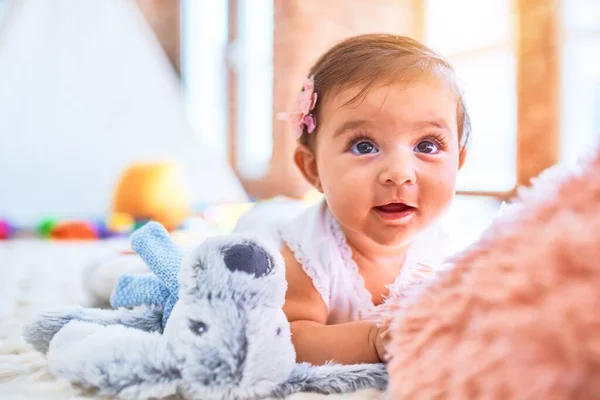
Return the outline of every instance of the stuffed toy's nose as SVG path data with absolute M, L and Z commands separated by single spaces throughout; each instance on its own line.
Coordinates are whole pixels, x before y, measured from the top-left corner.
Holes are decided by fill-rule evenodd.
M 272 261 L 271 256 L 261 247 L 251 242 L 247 242 L 243 244 L 237 244 L 224 248 L 224 262 L 228 269 L 233 272 L 238 271 L 251 274 L 258 278 L 269 274 L 272 270 Z

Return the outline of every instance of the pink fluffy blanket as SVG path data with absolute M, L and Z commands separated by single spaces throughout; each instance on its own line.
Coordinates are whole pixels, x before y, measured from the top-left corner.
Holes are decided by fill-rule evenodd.
M 562 176 L 543 177 L 532 189 L 527 189 L 507 212 L 496 220 L 480 240 L 453 260 L 453 268 L 447 271 L 415 301 L 394 311 L 391 351 L 393 358 L 389 365 L 391 377 L 390 398 L 397 399 L 600 399 L 600 154 L 587 162 L 581 170 Z

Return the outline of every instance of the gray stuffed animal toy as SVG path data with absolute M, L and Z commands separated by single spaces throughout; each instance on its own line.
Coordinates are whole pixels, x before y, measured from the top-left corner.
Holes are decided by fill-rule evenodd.
M 108 310 L 73 307 L 42 313 L 23 330 L 26 341 L 47 356 L 49 367 L 54 373 L 84 387 L 96 389 L 100 394 L 125 398 L 158 398 L 176 395 L 186 398 L 207 399 L 242 399 L 281 398 L 296 392 L 312 392 L 324 394 L 350 392 L 365 388 L 386 389 L 388 378 L 385 364 L 373 364 L 313 366 L 305 363 L 296 365 L 289 324 L 282 309 L 287 288 L 283 260 L 279 252 L 264 243 L 239 236 L 223 236 L 209 239 L 183 258 L 178 276 L 178 297 L 166 322 L 161 305 L 146 305 Z M 157 231 L 155 225 L 147 224 L 147 229 Z

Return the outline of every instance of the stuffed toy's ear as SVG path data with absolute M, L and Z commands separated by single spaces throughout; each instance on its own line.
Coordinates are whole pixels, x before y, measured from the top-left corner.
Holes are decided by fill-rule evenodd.
M 163 336 L 156 332 L 150 333 L 118 325 L 104 326 L 87 322 L 73 321 L 63 328 L 52 340 L 48 354 L 48 366 L 54 374 L 87 388 L 97 389 L 100 395 L 123 398 L 161 398 L 176 394 L 181 378 L 181 372 L 173 355 L 169 350 L 166 341 Z

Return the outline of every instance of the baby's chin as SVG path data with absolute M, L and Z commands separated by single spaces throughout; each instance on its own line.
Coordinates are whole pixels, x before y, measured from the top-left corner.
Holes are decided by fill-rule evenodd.
M 411 227 L 399 226 L 401 227 L 390 227 L 388 226 L 383 228 L 379 227 L 375 227 L 374 229 L 370 229 L 366 232 L 364 232 L 373 242 L 382 247 L 397 248 L 403 248 L 409 246 L 410 244 L 416 237 L 418 232 Z
M 402 248 L 408 246 L 418 235 L 421 231 L 421 223 L 420 214 L 417 212 L 414 217 L 406 223 L 400 224 L 388 223 L 373 215 L 370 211 L 366 217 L 343 219 L 339 221 L 343 228 L 346 234 L 352 234 L 355 238 L 359 236 L 367 239 L 378 246 L 390 248 Z

